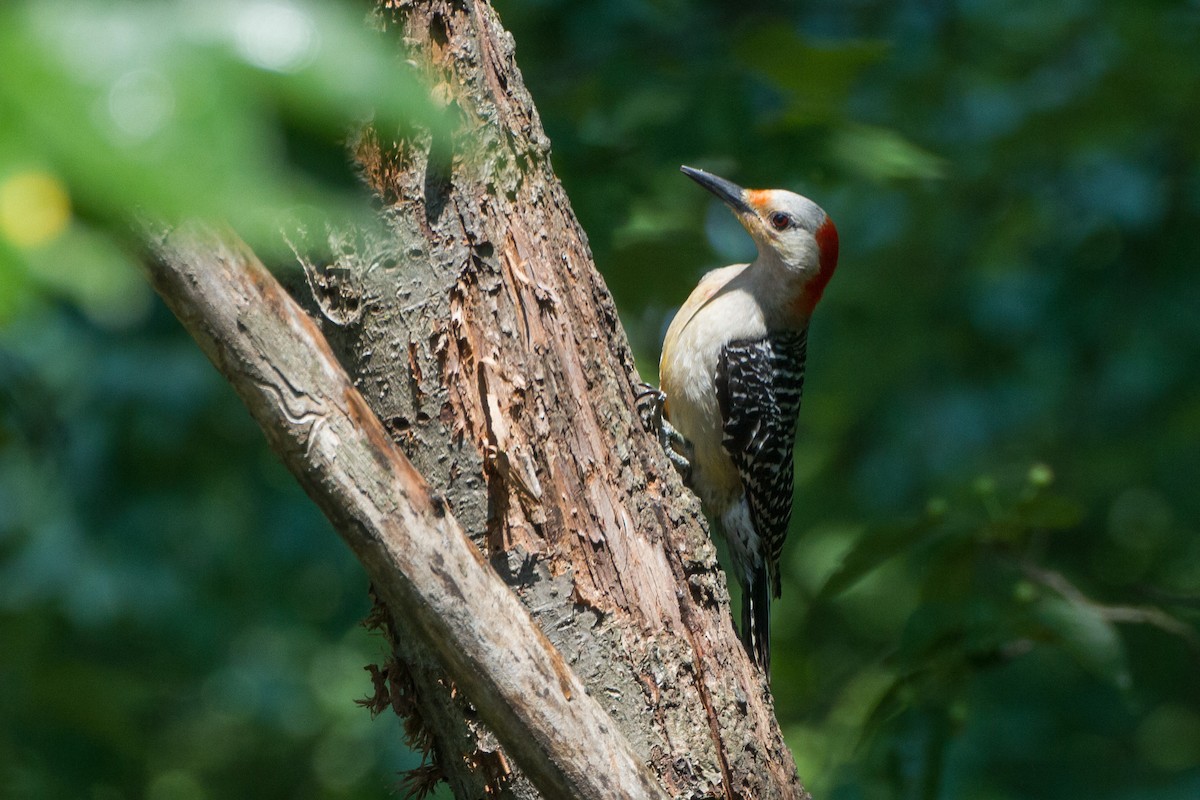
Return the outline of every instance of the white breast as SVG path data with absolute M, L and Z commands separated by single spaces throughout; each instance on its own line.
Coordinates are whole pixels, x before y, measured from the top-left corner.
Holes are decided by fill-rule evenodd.
M 767 331 L 761 307 L 734 279 L 746 269 L 746 265 L 735 265 L 708 273 L 681 308 L 668 330 L 660 364 L 660 385 L 667 397 L 667 416 L 671 423 L 693 446 L 692 461 L 693 481 L 704 503 L 713 513 L 720 514 L 743 495 L 741 480 L 732 462 L 721 446 L 722 426 L 714 380 L 719 355 L 724 345 L 733 340 L 762 338 Z

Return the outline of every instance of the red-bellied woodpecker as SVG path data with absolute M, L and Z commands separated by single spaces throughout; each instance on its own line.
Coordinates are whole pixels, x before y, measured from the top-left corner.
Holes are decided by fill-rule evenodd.
M 809 199 L 784 190 L 747 190 L 707 172 L 684 166 L 682 171 L 727 204 L 755 241 L 759 253 L 752 263 L 728 266 L 708 272 L 677 313 L 666 334 L 660 364 L 660 392 L 655 393 L 657 422 L 666 451 L 721 529 L 730 547 L 734 572 L 743 589 L 742 640 L 748 652 L 769 677 L 769 610 L 772 596 L 780 597 L 779 559 L 791 516 L 793 489 L 793 447 L 804 379 L 808 323 L 838 262 L 838 235 L 828 215 Z

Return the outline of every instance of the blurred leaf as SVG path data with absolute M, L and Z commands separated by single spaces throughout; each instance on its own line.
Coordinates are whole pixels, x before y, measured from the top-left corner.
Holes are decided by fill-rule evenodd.
M 902 179 L 933 179 L 945 177 L 946 162 L 912 143 L 893 130 L 862 125 L 847 124 L 839 127 L 832 132 L 830 146 L 833 158 L 849 172 L 879 182 Z
M 895 679 L 878 698 L 862 723 L 858 745 L 862 747 L 879 737 L 883 728 L 910 707 L 913 701 L 913 691 L 910 683 L 913 678 L 910 674 Z
M 14 4 L 0 11 L 0 61 L 7 65 L 0 100 L 7 123 L 0 131 L 0 172 L 42 164 L 65 183 L 74 203 L 105 220 L 123 222 L 141 212 L 172 218 L 191 216 L 226 219 L 257 246 L 277 249 L 280 216 L 295 205 L 308 204 L 342 219 L 366 212 L 362 196 L 300 170 L 286 148 L 287 126 L 312 129 L 333 143 L 373 115 L 387 137 L 401 127 L 436 126 L 439 117 L 414 71 L 400 68 L 393 44 L 365 29 L 362 18 L 345 6 L 302 2 L 210 3 L 180 0 L 143 4 L 32 2 Z
M 988 542 L 997 542 L 1011 544 L 1019 544 L 1028 536 L 1028 528 L 1018 517 L 1005 515 L 987 521 L 981 525 L 978 536 L 982 540 Z
M 1072 499 L 1058 494 L 1048 493 L 1040 493 L 1034 497 L 1019 504 L 1018 509 L 1023 524 L 1032 528 L 1052 530 L 1059 530 L 1073 528 L 1079 525 L 1084 517 L 1085 511 L 1081 504 Z
M 1049 630 L 1069 654 L 1085 669 L 1119 689 L 1129 689 L 1131 682 L 1127 654 L 1119 633 L 1114 624 L 1107 620 L 1096 607 L 1047 594 L 1036 604 L 1034 611 L 1035 619 Z
M 1163 704 L 1153 710 L 1139 726 L 1136 735 L 1137 743 L 1146 760 L 1165 771 L 1179 771 L 1200 767 L 1200 718 L 1195 711 L 1179 704 Z
M 18 252 L 2 238 L 0 238 L 0 326 L 12 318 L 32 301 L 34 294 L 22 260 Z
M 926 536 L 932 527 L 927 520 L 907 525 L 884 526 L 872 529 L 860 537 L 842 559 L 840 564 L 828 577 L 817 594 L 818 600 L 828 600 L 844 592 L 872 571 Z
M 91 227 L 78 223 L 47 245 L 27 252 L 26 261 L 29 274 L 41 288 L 51 290 L 75 303 L 92 319 L 103 324 L 126 324 L 149 311 L 152 295 L 133 256 L 126 252 L 109 237 Z
M 791 125 L 810 125 L 835 121 L 843 116 L 846 100 L 856 80 L 865 68 L 882 60 L 888 52 L 888 45 L 882 42 L 833 42 L 817 44 L 797 34 L 793 26 L 782 20 L 775 20 L 749 29 L 738 37 L 734 53 L 740 61 L 766 78 L 783 93 L 787 100 L 782 122 Z
M 911 672 L 927 667 L 937 658 L 963 659 L 966 655 L 964 645 L 967 635 L 966 609 L 961 605 L 949 600 L 938 602 L 929 602 L 922 605 L 910 617 L 897 648 L 895 658 L 902 671 Z

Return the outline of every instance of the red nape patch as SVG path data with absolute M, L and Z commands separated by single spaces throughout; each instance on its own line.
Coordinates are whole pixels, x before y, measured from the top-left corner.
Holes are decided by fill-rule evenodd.
M 831 219 L 827 216 L 816 232 L 814 237 L 819 249 L 818 273 L 806 284 L 795 303 L 795 312 L 806 317 L 811 314 L 821 297 L 837 266 L 839 247 L 839 237 L 835 226 Z
M 820 250 L 819 261 L 819 272 L 827 283 L 837 265 L 839 247 L 839 240 L 838 233 L 834 224 L 827 215 L 825 220 L 815 233 L 815 238 Z

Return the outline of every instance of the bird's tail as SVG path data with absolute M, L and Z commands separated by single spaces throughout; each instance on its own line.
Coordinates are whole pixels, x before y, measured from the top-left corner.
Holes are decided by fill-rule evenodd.
M 741 638 L 748 653 L 761 669 L 769 682 L 770 678 L 770 632 L 769 625 L 771 598 L 767 568 L 765 564 L 753 570 L 749 580 L 743 587 Z

